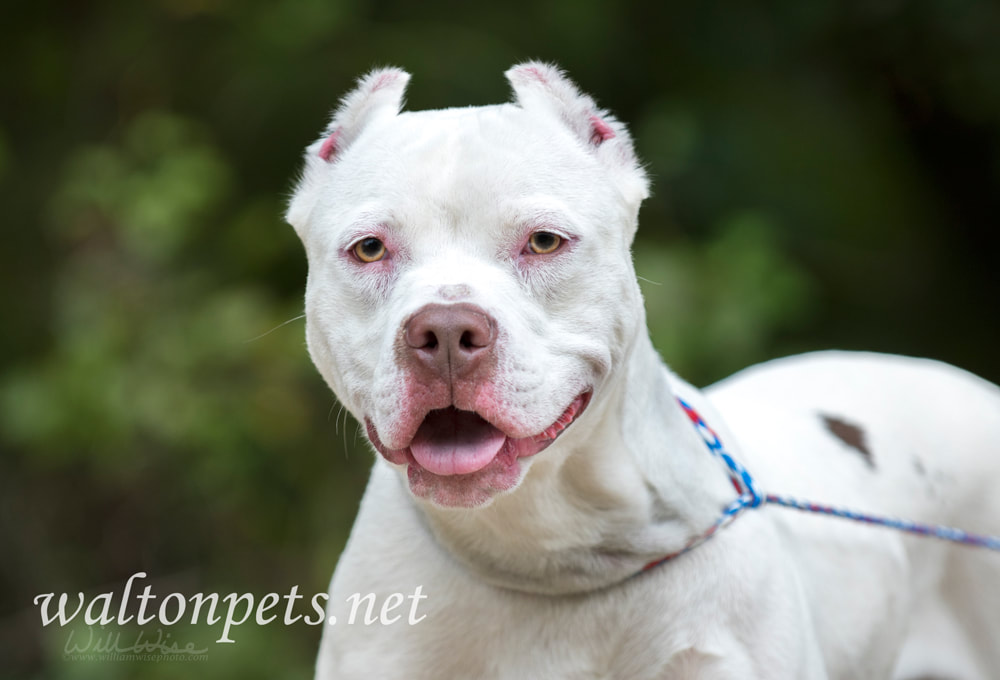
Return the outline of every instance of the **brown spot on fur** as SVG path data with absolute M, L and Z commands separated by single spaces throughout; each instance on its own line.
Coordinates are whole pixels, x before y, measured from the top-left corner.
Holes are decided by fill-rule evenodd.
M 867 444 L 865 431 L 859 426 L 846 421 L 841 418 L 825 414 L 819 414 L 828 431 L 844 443 L 862 454 L 865 461 L 872 469 L 876 468 L 872 453 Z

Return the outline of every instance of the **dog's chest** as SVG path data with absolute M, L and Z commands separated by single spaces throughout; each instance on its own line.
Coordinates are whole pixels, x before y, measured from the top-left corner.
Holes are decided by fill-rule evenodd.
M 650 592 L 619 592 L 608 598 L 589 596 L 558 601 L 474 588 L 453 588 L 444 607 L 429 606 L 426 611 L 428 618 L 416 626 L 352 631 L 338 640 L 338 655 L 320 655 L 341 663 L 337 677 L 405 678 L 409 680 L 448 678 L 491 678 L 517 680 L 528 678 L 626 678 L 637 680 L 661 678 L 709 654 L 711 647 L 704 636 L 712 622 L 695 620 L 689 615 L 683 617 L 683 628 L 666 620 Z M 472 629 L 467 624 L 473 620 L 478 623 Z

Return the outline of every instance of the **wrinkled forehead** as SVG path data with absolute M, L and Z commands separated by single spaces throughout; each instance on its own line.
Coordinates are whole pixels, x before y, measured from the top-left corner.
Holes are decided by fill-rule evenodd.
M 535 212 L 541 220 L 549 212 L 575 220 L 610 218 L 599 213 L 620 202 L 601 197 L 602 190 L 613 193 L 613 188 L 602 167 L 564 127 L 512 104 L 496 106 L 402 113 L 369 126 L 332 169 L 331 198 L 348 210 L 390 210 L 397 214 L 432 213 L 449 221 L 474 222 L 518 215 L 529 220 Z

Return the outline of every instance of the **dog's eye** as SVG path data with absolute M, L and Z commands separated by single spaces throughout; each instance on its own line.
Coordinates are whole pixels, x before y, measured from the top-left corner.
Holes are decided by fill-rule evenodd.
M 528 244 L 531 251 L 536 254 L 549 254 L 554 252 L 561 246 L 563 239 L 558 235 L 550 232 L 540 231 L 532 234 L 529 239 Z
M 387 253 L 387 249 L 382 241 L 373 237 L 369 237 L 360 241 L 354 246 L 353 251 L 356 257 L 361 261 L 365 263 L 372 263 L 383 259 Z

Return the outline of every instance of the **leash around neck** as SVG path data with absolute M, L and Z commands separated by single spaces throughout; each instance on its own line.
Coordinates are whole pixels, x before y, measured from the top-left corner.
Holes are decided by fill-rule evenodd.
M 769 505 L 776 505 L 802 511 L 849 519 L 873 525 L 886 527 L 922 536 L 937 538 L 965 545 L 1000 551 L 1000 537 L 975 534 L 956 528 L 930 524 L 923 524 L 896 518 L 888 518 L 774 494 L 762 494 L 756 487 L 754 479 L 747 470 L 726 451 L 719 437 L 692 406 L 679 397 L 677 400 L 712 455 L 721 461 L 737 494 L 737 498 L 723 509 L 718 519 L 705 531 L 691 540 L 680 550 L 646 564 L 636 576 L 663 564 L 691 550 L 712 538 L 716 533 L 730 524 L 746 511 Z

